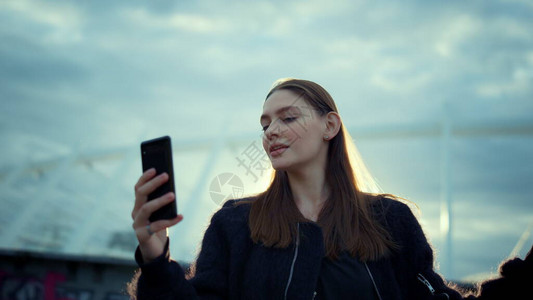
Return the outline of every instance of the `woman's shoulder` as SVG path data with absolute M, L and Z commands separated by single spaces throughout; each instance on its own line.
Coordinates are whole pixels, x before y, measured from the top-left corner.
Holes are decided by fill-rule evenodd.
M 412 209 L 416 211 L 418 209 L 415 204 L 404 199 L 390 195 L 384 194 L 386 195 L 377 195 L 372 202 L 374 216 L 379 223 L 388 231 L 392 238 L 401 248 L 408 249 L 412 249 L 418 247 L 423 250 L 427 243 L 424 233 L 417 218 L 413 213 Z
M 251 197 L 248 197 L 246 198 L 232 199 L 225 202 L 221 208 L 216 212 L 213 217 L 213 221 L 224 222 L 240 222 L 244 221 L 247 222 L 250 208 L 251 204 L 255 198 Z
M 391 230 L 396 231 L 418 226 L 418 220 L 413 211 L 417 211 L 418 207 L 414 203 L 400 197 L 388 194 L 376 194 L 370 196 L 370 203 L 374 217 L 381 223 Z
M 397 196 L 390 194 L 367 194 L 367 197 L 374 212 L 379 215 L 390 215 L 399 216 L 404 215 L 408 216 L 412 215 L 411 206 L 416 206 L 415 204 L 407 200 Z
M 249 207 L 251 204 L 255 199 L 256 198 L 252 196 L 248 196 L 250 197 L 239 198 L 227 200 L 223 205 L 222 208 L 237 207 L 243 206 L 244 207 Z

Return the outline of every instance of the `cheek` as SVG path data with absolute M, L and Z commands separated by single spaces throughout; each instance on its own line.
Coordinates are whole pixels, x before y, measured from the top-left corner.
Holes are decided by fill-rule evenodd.
M 300 125 L 296 124 L 288 128 L 285 134 L 285 136 L 290 143 L 297 143 L 302 142 L 299 140 L 305 140 L 309 139 L 312 135 L 309 127 L 304 127 Z
M 302 151 L 313 153 L 319 150 L 319 148 L 323 146 L 323 140 L 321 135 L 319 131 L 315 128 L 310 128 L 306 131 L 298 132 L 299 135 L 294 142 L 295 146 Z
M 300 142 L 307 143 L 313 143 L 314 140 L 319 139 L 318 134 L 319 136 L 319 129 L 313 126 L 308 126 L 306 127 L 295 127 L 295 129 L 290 132 L 291 139 L 293 139 Z

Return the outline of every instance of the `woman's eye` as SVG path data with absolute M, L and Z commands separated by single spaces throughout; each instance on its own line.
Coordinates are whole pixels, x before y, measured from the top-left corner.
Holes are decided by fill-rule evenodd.
M 284 122 L 289 123 L 294 121 L 298 118 L 296 117 L 286 117 L 288 118 L 284 118 L 283 121 Z
M 290 123 L 296 120 L 298 118 L 296 117 L 288 117 L 281 119 L 277 119 L 280 120 L 285 123 Z M 270 124 L 268 125 L 262 126 L 262 130 L 265 131 L 269 128 Z

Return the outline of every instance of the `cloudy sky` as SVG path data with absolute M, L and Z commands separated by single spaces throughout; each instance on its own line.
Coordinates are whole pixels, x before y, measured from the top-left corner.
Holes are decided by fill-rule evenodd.
M 281 77 L 295 77 L 313 80 L 324 86 L 334 97 L 344 120 L 371 170 L 387 192 L 406 196 L 421 205 L 423 223 L 439 251 L 442 244 L 439 228 L 439 199 L 443 183 L 440 127 L 444 119 L 455 131 L 450 144 L 452 162 L 449 166 L 457 231 L 455 250 L 455 277 L 494 271 L 499 261 L 507 256 L 533 219 L 532 188 L 533 119 L 533 3 L 525 0 L 495 1 L 357 1 L 343 0 L 321 1 L 59 1 L 1 0 L 0 6 L 0 136 L 3 142 L 0 158 L 1 179 L 25 166 L 79 154 L 130 148 L 135 157 L 124 158 L 136 172 L 140 167 L 137 155 L 139 141 L 166 134 L 171 135 L 175 143 L 240 136 L 251 137 L 244 147 L 260 134 L 259 117 L 264 96 L 273 82 Z M 239 173 L 233 154 L 229 153 L 225 164 L 208 173 L 193 171 L 211 178 L 221 170 Z M 129 189 L 138 174 L 134 171 L 118 178 L 108 177 L 106 183 L 120 182 Z M 209 157 L 208 153 L 182 163 L 193 170 Z M 177 255 L 189 260 L 193 257 L 191 245 Z M 78 178 L 69 186 L 77 188 L 89 179 Z M 495 240 L 501 241 L 492 253 L 486 248 Z M 197 221 L 205 227 L 209 219 L 206 214 Z M 14 191 L 5 179 L 0 189 Z M 501 220 L 502 226 L 494 226 L 494 215 Z M 177 186 L 194 186 L 194 180 Z M 471 223 L 473 210 L 480 215 Z M 55 186 L 42 188 L 55 191 Z

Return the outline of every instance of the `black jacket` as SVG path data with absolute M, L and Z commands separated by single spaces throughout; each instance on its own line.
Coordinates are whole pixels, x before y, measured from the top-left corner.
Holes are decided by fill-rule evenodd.
M 142 271 L 137 283 L 137 299 L 313 299 L 324 250 L 322 232 L 319 226 L 311 222 L 298 224 L 299 237 L 297 242 L 285 249 L 270 248 L 251 242 L 248 224 L 249 204 L 234 205 L 234 201 L 228 201 L 213 217 L 204 237 L 201 250 L 197 259 L 194 278 L 187 280 L 179 264 L 169 258 L 168 243 L 164 255 L 145 265 L 137 248 L 136 257 Z M 375 215 L 390 233 L 400 248 L 387 258 L 368 262 L 366 266 L 380 299 L 462 299 L 461 294 L 447 286 L 445 282 L 434 270 L 433 251 L 426 238 L 420 225 L 408 206 L 398 201 L 381 197 L 373 206 Z

